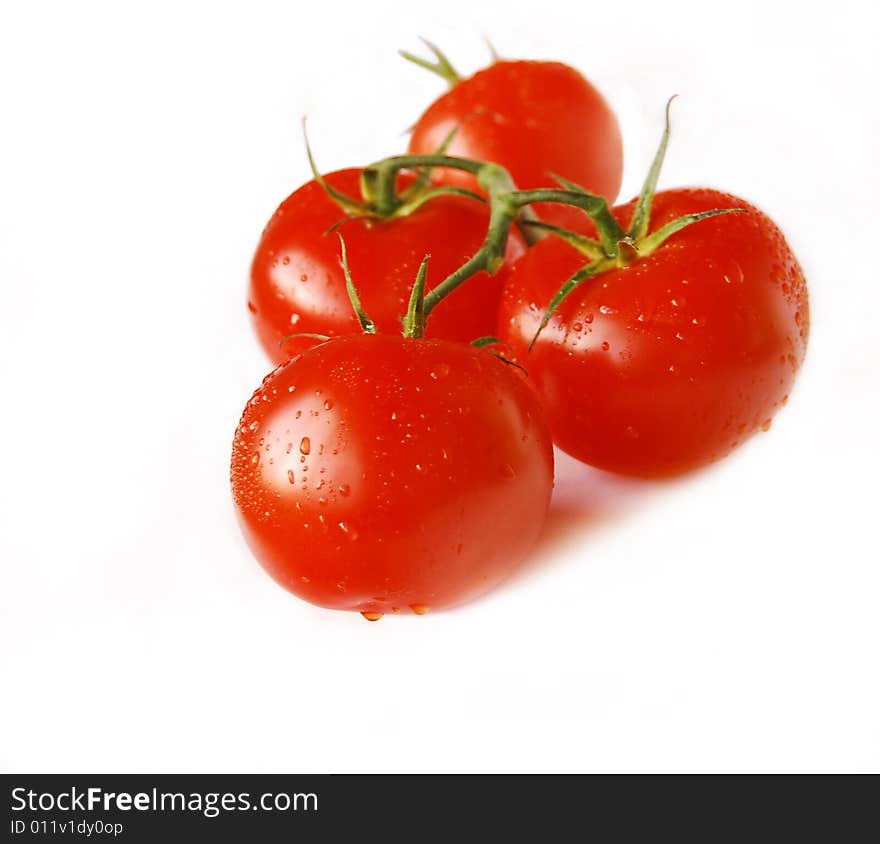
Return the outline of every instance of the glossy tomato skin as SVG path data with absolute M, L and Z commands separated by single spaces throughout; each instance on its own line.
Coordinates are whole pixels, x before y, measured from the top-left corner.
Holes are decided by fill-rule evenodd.
M 280 363 L 314 341 L 295 338 L 281 342 L 293 333 L 315 333 L 337 336 L 360 331 L 346 291 L 337 234 L 329 230 L 346 215 L 317 182 L 310 181 L 287 198 L 276 211 L 263 232 L 252 263 L 248 306 L 259 340 L 272 362 Z M 489 217 L 488 207 L 466 197 L 448 196 L 434 199 L 409 216 L 380 221 L 353 218 L 338 227 L 346 242 L 349 264 L 363 307 L 381 332 L 398 334 L 419 265 L 427 253 L 432 255 L 426 283 L 429 290 L 476 253 L 486 235 Z M 501 289 L 500 279 L 480 272 L 436 307 L 427 328 L 427 335 L 466 342 L 493 333 Z M 359 169 L 348 169 L 328 174 L 326 181 L 349 196 L 359 197 Z M 524 251 L 523 241 L 516 233 L 508 243 L 507 258 L 512 260 Z M 412 176 L 405 176 L 399 186 L 411 183 Z
M 773 415 L 786 400 L 805 353 L 809 327 L 809 308 L 804 274 L 779 229 L 766 215 L 739 198 L 712 190 L 672 190 L 656 194 L 651 231 L 684 214 L 717 208 L 746 207 L 750 213 L 725 215 L 699 222 L 673 236 L 653 254 L 624 269 L 611 270 L 583 284 L 566 299 L 546 327 L 531 353 L 526 349 L 553 294 L 587 260 L 556 237 L 541 241 L 508 272 L 498 334 L 510 343 L 541 396 L 557 445 L 574 457 L 601 468 L 639 476 L 666 476 L 689 470 L 718 459 L 761 428 L 768 428 Z M 624 227 L 631 221 L 632 203 L 613 210 Z
M 548 172 L 556 173 L 613 202 L 621 186 L 623 160 L 622 141 L 617 119 L 602 95 L 576 70 L 556 61 L 500 61 L 461 81 L 431 104 L 414 126 L 409 146 L 410 154 L 435 153 L 451 130 L 459 128 L 448 150 L 449 154 L 499 163 L 508 169 L 519 188 L 556 186 Z M 535 205 L 535 210 L 545 221 L 580 230 L 585 226 L 583 213 L 562 205 Z M 472 188 L 476 186 L 470 175 L 449 169 L 437 172 L 437 179 Z
M 432 611 L 470 600 L 498 584 L 525 555 L 542 529 L 553 483 L 552 442 L 537 398 L 517 370 L 484 350 L 443 340 L 416 340 L 387 335 L 354 335 L 328 341 L 288 361 L 268 376 L 246 407 L 234 439 L 231 469 L 232 490 L 246 539 L 260 563 L 282 585 L 301 598 L 323 607 L 378 613 Z

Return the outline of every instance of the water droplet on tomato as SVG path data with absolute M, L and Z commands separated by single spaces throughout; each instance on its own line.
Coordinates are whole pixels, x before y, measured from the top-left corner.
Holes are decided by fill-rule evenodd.
M 446 377 L 450 373 L 450 368 L 448 364 L 444 363 L 440 363 L 430 374 L 433 379 L 438 380 Z
M 340 483 L 338 489 L 339 494 L 344 497 L 348 496 L 350 492 L 350 486 L 345 483 Z
M 329 399 L 328 399 L 324 401 L 324 409 L 328 411 L 332 409 L 334 405 L 333 401 Z
M 295 477 L 294 473 L 292 469 L 289 469 L 287 473 L 288 479 L 290 484 L 294 484 L 295 482 Z
M 369 611 L 364 611 L 360 613 L 367 621 L 374 622 L 379 620 L 385 615 L 381 612 Z
M 304 273 L 300 276 L 300 281 L 304 283 L 308 281 L 308 275 Z
M 583 329 L 583 324 L 580 322 L 575 322 L 572 326 L 572 330 L 576 332 L 581 332 Z
M 295 313 L 291 313 L 290 319 L 290 323 L 291 325 L 295 325 L 299 322 L 300 318 L 300 314 L 293 312 Z
M 764 432 L 769 431 L 772 425 L 772 419 L 767 418 L 762 424 L 760 429 Z
M 607 341 L 603 341 L 601 345 L 601 349 L 604 351 L 608 351 L 610 347 L 609 343 Z
M 413 604 L 409 606 L 413 613 L 419 615 L 423 615 L 429 612 L 429 606 L 422 604 Z
M 284 256 L 282 260 L 282 264 L 286 266 L 290 264 L 290 257 L 288 256 Z
M 348 537 L 350 541 L 356 541 L 359 535 L 357 529 L 351 524 L 341 520 L 338 524 L 339 530 Z
M 302 455 L 308 455 L 311 449 L 310 438 L 308 437 L 302 437 L 300 444 L 300 451 Z
M 257 309 L 255 305 L 250 301 L 247 301 L 247 306 L 250 312 L 255 314 L 257 313 Z

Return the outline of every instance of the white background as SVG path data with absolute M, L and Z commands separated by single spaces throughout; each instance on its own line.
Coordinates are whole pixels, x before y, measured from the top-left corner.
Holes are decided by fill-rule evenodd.
M 4 4 L 0 24 L 0 435 L 0 727 L 0 764 L 8 771 L 849 771 L 880 770 L 880 587 L 877 508 L 880 279 L 877 274 L 878 13 L 876 4 L 705 3 L 453 2 L 284 3 Z M 228 454 L 240 410 L 268 368 L 245 317 L 245 279 L 258 234 L 278 202 L 308 176 L 297 123 L 305 112 L 323 169 L 364 163 L 404 148 L 404 131 L 443 85 L 395 56 L 424 33 L 445 47 L 463 71 L 486 63 L 485 32 L 507 56 L 562 59 L 583 70 L 615 105 L 625 135 L 627 170 L 623 198 L 636 192 L 657 141 L 665 98 L 680 93 L 663 186 L 708 183 L 762 205 L 784 228 L 808 275 L 814 320 L 807 361 L 790 402 L 772 427 L 727 461 L 684 481 L 651 485 L 619 480 L 561 458 L 557 496 L 546 537 L 523 572 L 488 598 L 458 611 L 364 623 L 359 615 L 319 610 L 284 593 L 258 567 L 239 536 L 228 489 Z

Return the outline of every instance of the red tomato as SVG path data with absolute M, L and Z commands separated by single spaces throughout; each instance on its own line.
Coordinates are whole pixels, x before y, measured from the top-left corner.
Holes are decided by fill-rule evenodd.
M 602 468 L 640 476 L 661 476 L 681 472 L 720 458 L 756 431 L 767 428 L 776 410 L 785 403 L 805 353 L 809 324 L 807 291 L 802 270 L 776 225 L 765 214 L 734 196 L 707 189 L 665 191 L 655 195 L 650 232 L 681 215 L 719 208 L 747 208 L 751 213 L 726 215 L 703 220 L 675 234 L 654 253 L 625 268 L 613 269 L 584 282 L 563 301 L 528 355 L 527 350 L 547 303 L 563 283 L 588 261 L 571 246 L 553 236 L 541 241 L 510 269 L 500 316 L 499 335 L 510 344 L 543 400 L 556 444 L 576 458 Z M 630 224 L 633 202 L 612 211 L 622 227 Z
M 295 338 L 282 344 L 282 339 L 296 333 L 317 333 L 334 336 L 361 330 L 347 295 L 337 234 L 329 230 L 346 215 L 316 181 L 310 181 L 287 198 L 275 213 L 263 233 L 252 263 L 248 305 L 258 337 L 273 362 L 284 362 L 292 352 L 303 348 L 303 340 Z M 351 219 L 336 229 L 345 237 L 349 264 L 363 306 L 381 333 L 400 333 L 400 325 L 420 262 L 429 253 L 431 257 L 427 286 L 429 290 L 462 265 L 477 251 L 487 233 L 489 208 L 468 197 L 444 196 L 433 199 L 408 216 L 383 220 Z M 467 342 L 493 333 L 501 290 L 501 280 L 480 272 L 436 307 L 426 328 L 429 336 Z M 325 177 L 329 184 L 349 196 L 360 197 L 358 168 L 334 172 Z M 515 233 L 508 243 L 507 257 L 510 261 L 524 252 L 523 240 Z M 412 175 L 402 177 L 401 187 L 412 182 Z
M 459 82 L 429 107 L 414 125 L 409 147 L 410 154 L 434 154 L 452 130 L 458 130 L 447 151 L 451 155 L 496 162 L 508 169 L 518 188 L 529 189 L 555 185 L 548 171 L 560 175 L 613 202 L 621 186 L 623 159 L 621 135 L 615 115 L 600 93 L 577 71 L 563 63 L 543 61 L 500 61 Z M 547 222 L 582 231 L 586 218 L 579 210 L 561 205 L 535 205 L 538 215 Z M 436 180 L 476 189 L 473 176 L 446 168 L 436 172 Z
M 411 339 L 388 335 L 353 335 L 326 341 L 271 372 L 245 408 L 233 445 L 231 475 L 233 492 L 245 536 L 258 560 L 281 585 L 308 601 L 324 607 L 360 611 L 372 620 L 385 612 L 423 612 L 464 602 L 497 585 L 524 556 L 542 529 L 553 484 L 552 445 L 539 402 L 518 371 L 483 349 L 443 340 Z

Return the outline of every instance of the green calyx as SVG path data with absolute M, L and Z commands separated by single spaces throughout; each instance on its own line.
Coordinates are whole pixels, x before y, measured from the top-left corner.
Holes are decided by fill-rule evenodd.
M 426 255 L 421 262 L 412 290 L 406 315 L 403 320 L 403 337 L 416 339 L 421 338 L 424 334 L 426 318 L 425 301 L 425 285 L 428 265 L 430 256 Z
M 464 78 L 453 66 L 445 54 L 433 43 L 422 37 L 421 40 L 433 55 L 433 60 L 419 56 L 404 50 L 398 51 L 400 56 L 406 60 L 440 77 L 453 89 Z M 489 52 L 492 65 L 503 60 L 488 37 L 484 37 L 484 41 Z
M 667 102 L 665 125 L 660 143 L 635 206 L 628 230 L 624 230 L 613 216 L 602 198 L 590 194 L 571 182 L 555 176 L 558 182 L 569 191 L 578 192 L 597 201 L 593 207 L 581 206 L 593 221 L 598 233 L 598 240 L 544 223 L 527 221 L 525 225 L 560 238 L 581 252 L 591 262 L 580 269 L 561 286 L 548 305 L 529 347 L 531 351 L 541 333 L 563 301 L 584 282 L 610 269 L 627 267 L 650 255 L 672 236 L 683 229 L 702 220 L 727 213 L 748 213 L 747 209 L 739 208 L 714 209 L 686 215 L 671 221 L 652 233 L 648 234 L 652 204 L 670 137 L 670 107 L 674 97 Z M 549 196 L 546 200 L 536 199 L 532 201 L 561 201 L 551 198 L 552 191 L 535 191 Z
M 426 59 L 404 50 L 399 50 L 399 55 L 406 60 L 437 75 L 446 81 L 450 88 L 454 87 L 463 77 L 458 73 L 444 53 L 434 44 L 424 38 L 420 38 L 433 55 L 435 60 Z
M 428 263 L 430 256 L 426 255 L 421 263 L 412 289 L 407 312 L 403 319 L 403 336 L 407 338 L 421 338 L 424 334 L 426 316 L 425 307 L 425 287 Z M 364 334 L 377 334 L 376 326 L 363 307 L 350 270 L 345 240 L 341 234 L 337 233 L 340 243 L 340 257 L 346 284 L 346 288 L 350 303 Z M 322 336 L 324 340 L 330 338 Z
M 436 186 L 431 181 L 433 166 L 415 168 L 416 178 L 407 188 L 399 192 L 396 188 L 396 179 L 400 168 L 394 168 L 392 173 L 386 165 L 387 159 L 364 169 L 360 178 L 361 198 L 356 198 L 348 195 L 329 184 L 316 165 L 306 131 L 306 121 L 304 117 L 302 122 L 305 148 L 310 168 L 314 179 L 346 215 L 333 228 L 352 219 L 362 218 L 378 220 L 409 216 L 428 201 L 443 195 L 460 195 L 485 203 L 485 198 L 472 191 L 452 186 Z M 440 157 L 444 156 L 457 131 L 457 127 L 447 135 L 436 154 Z
M 351 275 L 350 268 L 348 262 L 347 251 L 345 241 L 342 235 L 338 234 L 341 251 L 341 260 L 346 284 L 346 288 L 349 299 L 356 316 L 364 333 L 371 334 L 376 334 L 375 324 L 366 313 L 363 308 Z

